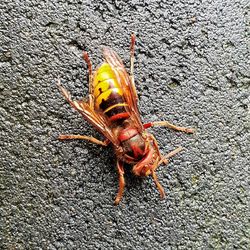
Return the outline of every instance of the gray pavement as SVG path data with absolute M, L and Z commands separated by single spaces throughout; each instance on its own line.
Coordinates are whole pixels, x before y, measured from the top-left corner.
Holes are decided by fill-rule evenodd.
M 248 201 L 249 203 L 250 121 L 249 113 L 250 96 L 249 48 L 246 43 L 249 30 L 249 1 L 200 1 L 196 0 L 180 1 L 100 1 L 4 1 L 0 3 L 1 18 L 0 41 L 0 143 L 1 147 L 0 176 L 0 226 L 0 249 L 195 249 L 250 249 Z M 88 91 L 86 66 L 81 57 L 82 50 L 88 51 L 95 66 L 102 62 L 101 46 L 108 45 L 117 51 L 129 68 L 129 41 L 132 30 L 137 34 L 135 74 L 143 121 L 166 120 L 185 126 L 196 127 L 196 135 L 188 135 L 161 128 L 151 129 L 159 142 L 162 153 L 166 153 L 181 145 L 186 149 L 172 159 L 168 167 L 160 166 L 157 173 L 168 196 L 162 202 L 151 178 L 139 179 L 126 172 L 127 185 L 124 198 L 119 206 L 115 207 L 113 201 L 117 191 L 118 179 L 115 167 L 115 158 L 111 148 L 106 149 L 83 141 L 58 142 L 57 136 L 62 133 L 86 134 L 102 138 L 77 112 L 73 111 L 60 94 L 55 84 L 58 75 L 75 98 L 86 96 Z

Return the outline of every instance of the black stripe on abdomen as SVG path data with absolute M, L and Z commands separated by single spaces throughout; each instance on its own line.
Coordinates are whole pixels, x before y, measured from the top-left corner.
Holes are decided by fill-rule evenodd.
M 116 106 L 114 107 L 110 110 L 106 112 L 105 111 L 105 115 L 109 116 L 107 117 L 111 117 L 113 116 L 121 113 L 125 113 L 126 111 L 125 107 L 123 107 L 127 104 L 124 104 L 124 106 Z
M 104 111 L 110 107 L 116 104 L 123 103 L 124 103 L 124 101 L 123 97 L 119 94 L 115 92 L 113 92 L 108 96 L 107 100 L 102 99 L 102 100 L 99 106 L 101 110 L 102 109 Z

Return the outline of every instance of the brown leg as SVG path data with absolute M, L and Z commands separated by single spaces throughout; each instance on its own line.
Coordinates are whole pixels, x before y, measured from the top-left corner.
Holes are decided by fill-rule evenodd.
M 94 106 L 93 91 L 94 87 L 93 89 L 93 77 L 92 68 L 92 64 L 87 52 L 84 51 L 83 53 L 83 57 L 85 61 L 86 62 L 88 67 L 89 81 L 89 99 L 88 101 L 91 108 L 95 107 Z
M 135 48 L 135 34 L 132 33 L 131 36 L 130 54 L 130 75 L 133 82 L 134 82 L 134 64 L 135 56 L 134 58 Z
M 157 166 L 156 166 L 152 169 L 151 173 L 154 181 L 157 187 L 158 191 L 159 190 L 162 200 L 165 196 L 165 192 L 163 188 L 159 182 L 156 174 L 154 170 L 155 170 L 158 165 L 159 166 L 162 162 L 166 163 L 164 161 L 165 159 L 168 163 L 169 158 L 173 157 L 175 155 L 182 150 L 184 149 L 182 147 L 178 147 L 178 148 L 172 151 L 165 156 L 161 158 L 162 159 L 158 162 Z
M 165 192 L 163 188 L 159 182 L 156 174 L 152 169 L 152 176 L 154 181 L 156 185 L 158 190 L 159 190 L 161 198 L 162 200 L 165 196 Z
M 153 141 L 153 143 L 157 151 L 159 156 L 161 157 L 159 158 L 164 159 L 160 162 L 162 163 L 162 162 L 166 165 L 167 165 L 169 161 L 167 160 L 169 159 L 164 158 L 161 154 L 159 150 L 158 144 L 156 138 L 151 134 L 150 136 Z M 161 165 L 159 164 L 155 166 L 154 171 L 158 165 Z
M 193 133 L 196 131 L 192 128 L 189 128 L 177 126 L 166 121 L 156 121 L 158 122 L 153 122 L 147 123 L 143 125 L 145 129 L 156 126 L 164 126 L 174 130 L 183 132 L 188 133 Z
M 88 67 L 89 80 L 89 84 L 90 84 L 89 87 L 89 93 L 92 93 L 92 85 L 90 83 L 92 83 L 92 78 L 91 80 L 92 76 L 92 64 L 87 52 L 84 51 L 83 54 L 83 58 L 85 61 Z
M 125 185 L 124 174 L 124 169 L 122 163 L 119 161 L 117 161 L 117 168 L 119 176 L 119 187 L 118 192 L 116 198 L 114 202 L 115 206 L 116 204 L 117 206 L 120 201 L 123 195 Z
M 174 156 L 178 153 L 183 150 L 183 147 L 179 146 L 181 147 L 179 147 L 174 150 L 170 152 L 166 155 L 162 157 L 158 164 L 159 166 L 163 161 L 166 165 L 166 160 L 168 164 L 169 158 L 170 158 Z
M 74 139 L 87 140 L 91 142 L 99 145 L 106 146 L 109 144 L 109 140 L 101 141 L 93 137 L 81 135 L 61 135 L 57 138 L 60 140 L 69 140 Z

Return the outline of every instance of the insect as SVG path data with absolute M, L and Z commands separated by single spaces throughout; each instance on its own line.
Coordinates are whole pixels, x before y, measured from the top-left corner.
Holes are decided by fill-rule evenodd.
M 190 133 L 195 131 L 191 128 L 180 127 L 165 121 L 156 121 L 143 124 L 139 112 L 137 104 L 138 98 L 135 85 L 134 74 L 135 35 L 132 33 L 130 48 L 130 76 L 127 72 L 122 61 L 115 51 L 107 47 L 103 47 L 103 54 L 105 61 L 92 72 L 92 64 L 87 52 L 83 52 L 83 57 L 87 64 L 89 77 L 89 92 L 87 101 L 77 100 L 72 100 L 70 94 L 61 84 L 60 80 L 58 80 L 58 86 L 62 94 L 73 108 L 75 109 L 106 138 L 103 142 L 93 137 L 82 135 L 60 135 L 58 139 L 63 140 L 75 139 L 86 140 L 104 146 L 112 145 L 117 159 L 116 165 L 119 177 L 119 188 L 114 202 L 117 206 L 123 195 L 125 185 L 124 172 L 124 163 L 132 165 L 132 173 L 137 176 L 143 177 L 151 175 L 162 198 L 166 196 L 163 188 L 159 182 L 155 172 L 158 166 L 162 163 L 167 164 L 170 157 L 175 155 L 183 149 L 179 147 L 165 156 L 162 156 L 159 150 L 158 144 L 155 138 L 147 129 L 154 126 L 164 126 L 179 131 Z

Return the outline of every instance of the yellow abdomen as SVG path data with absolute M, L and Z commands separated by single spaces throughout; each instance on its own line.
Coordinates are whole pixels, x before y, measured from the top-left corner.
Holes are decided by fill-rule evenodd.
M 94 89 L 95 109 L 101 111 L 111 120 L 126 119 L 129 115 L 124 107 L 128 106 L 123 97 L 123 92 L 115 74 L 111 67 L 108 63 L 103 63 L 96 71 L 94 75 L 93 84 Z

